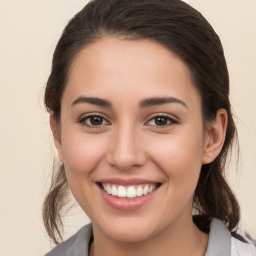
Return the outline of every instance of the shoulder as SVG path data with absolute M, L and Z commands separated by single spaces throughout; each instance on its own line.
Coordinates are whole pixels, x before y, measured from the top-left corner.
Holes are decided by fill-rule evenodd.
M 210 229 L 208 246 L 206 254 L 206 256 L 213 256 L 217 255 L 228 256 L 256 256 L 256 248 L 251 242 L 251 241 L 242 235 L 238 233 L 230 232 L 227 228 L 223 222 L 217 219 L 213 218 L 211 222 Z
M 58 245 L 45 255 L 46 256 L 71 256 L 69 255 L 76 256 L 83 256 L 88 254 L 89 248 L 89 244 L 92 237 L 92 226 L 93 225 L 90 224 L 83 226 L 80 230 L 68 239 Z
M 248 239 L 242 235 L 238 234 L 236 234 L 232 236 L 231 241 L 231 256 L 256 256 L 256 246 Z

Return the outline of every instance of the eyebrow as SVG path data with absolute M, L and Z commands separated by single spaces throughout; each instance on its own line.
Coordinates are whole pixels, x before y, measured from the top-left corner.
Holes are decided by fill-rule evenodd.
M 107 100 L 95 97 L 89 97 L 81 96 L 77 98 L 71 105 L 73 106 L 77 104 L 83 103 L 87 103 L 95 105 L 102 107 L 104 107 L 111 108 L 112 106 L 111 102 Z
M 182 105 L 188 108 L 186 104 L 186 103 L 179 99 L 172 97 L 154 97 L 152 98 L 148 98 L 141 101 L 140 100 L 139 106 L 142 108 L 161 105 L 171 103 L 177 103 Z M 101 107 L 112 108 L 112 103 L 109 101 L 101 98 L 93 97 L 89 97 L 81 96 L 77 98 L 71 105 L 74 106 L 81 103 L 87 103 L 99 106 Z
M 187 107 L 186 103 L 179 99 L 172 97 L 152 97 L 154 98 L 149 98 L 141 101 L 139 105 L 143 108 L 146 107 L 161 105 L 171 103 L 177 103 L 182 105 L 188 108 L 188 105 Z

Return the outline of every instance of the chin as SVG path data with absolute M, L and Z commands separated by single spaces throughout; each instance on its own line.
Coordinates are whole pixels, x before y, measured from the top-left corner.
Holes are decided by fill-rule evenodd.
M 148 229 L 150 228 L 145 229 L 141 228 L 134 229 L 130 227 L 127 227 L 123 229 L 118 229 L 110 231 L 109 236 L 110 237 L 114 240 L 119 242 L 132 243 L 138 243 L 146 240 L 153 236 L 152 232 Z
M 133 218 L 133 220 L 125 219 L 127 220 L 120 221 L 110 222 L 110 225 L 101 225 L 101 229 L 106 236 L 115 241 L 121 242 L 132 243 L 136 243 L 144 241 L 155 235 L 157 227 L 157 225 L 152 226 L 152 223 L 157 223 L 153 221 L 150 221 L 150 223 L 143 221 L 139 220 L 135 221 Z

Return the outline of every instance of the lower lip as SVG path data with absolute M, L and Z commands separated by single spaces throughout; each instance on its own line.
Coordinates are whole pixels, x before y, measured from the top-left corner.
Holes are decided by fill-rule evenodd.
M 157 188 L 149 194 L 131 199 L 125 199 L 117 197 L 110 195 L 104 190 L 101 188 L 99 188 L 102 195 L 105 200 L 110 206 L 119 210 L 128 211 L 130 211 L 138 209 L 145 205 L 148 202 L 152 199 L 158 189 L 159 188 Z

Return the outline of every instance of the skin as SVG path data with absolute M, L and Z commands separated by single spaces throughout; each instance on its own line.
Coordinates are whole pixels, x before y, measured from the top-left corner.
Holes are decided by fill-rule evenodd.
M 202 165 L 213 161 L 219 153 L 224 142 L 227 122 L 227 114 L 223 108 L 218 111 L 215 120 L 205 123 L 202 117 L 201 99 L 186 64 L 170 50 L 150 40 L 129 41 L 111 37 L 105 37 L 83 49 L 73 63 L 67 84 L 61 100 L 61 122 L 57 123 L 52 112 L 49 118 L 60 160 L 64 163 L 69 186 L 75 198 L 92 222 L 94 235 L 94 255 L 141 255 L 204 255 L 207 247 L 208 235 L 203 233 L 193 224 L 191 212 L 194 193 Z M 115 178 L 146 178 L 161 184 L 149 202 L 138 209 L 130 211 L 122 211 L 109 206 L 102 197 L 96 182 L 108 177 Z M 176 102 L 141 107 L 140 102 L 151 97 L 172 97 L 184 103 Z M 112 107 L 100 106 L 86 102 L 73 103 L 81 96 L 101 98 L 110 102 Z M 88 115 L 96 115 L 102 117 L 99 121 L 100 125 L 93 125 Z M 164 116 L 163 123 L 156 122 L 156 116 Z

